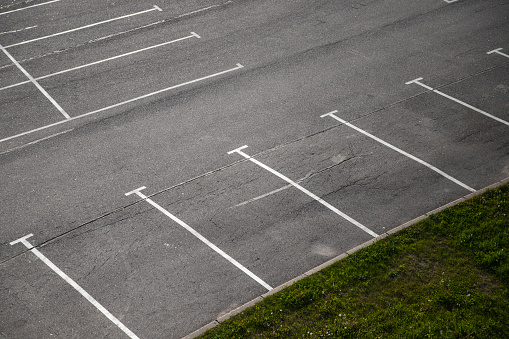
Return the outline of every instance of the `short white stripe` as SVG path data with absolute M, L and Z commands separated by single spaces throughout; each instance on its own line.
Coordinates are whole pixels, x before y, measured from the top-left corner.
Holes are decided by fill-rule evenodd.
M 10 34 L 27 30 L 33 29 L 38 27 L 36 24 L 35 26 L 31 26 L 20 29 L 8 31 L 0 32 L 0 35 L 3 35 Z

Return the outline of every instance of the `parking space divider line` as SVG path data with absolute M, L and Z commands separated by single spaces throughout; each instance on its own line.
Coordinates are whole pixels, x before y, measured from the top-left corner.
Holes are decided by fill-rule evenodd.
M 13 44 L 4 47 L 8 48 L 25 44 L 41 40 L 46 39 L 65 34 L 70 33 L 88 28 L 111 22 L 123 19 L 142 14 L 154 11 L 162 11 L 160 8 L 154 5 L 154 7 L 150 9 L 130 14 L 110 19 L 95 23 L 68 30 L 41 37 L 28 40 Z
M 404 223 L 380 235 L 376 238 L 371 239 L 337 256 L 282 284 L 273 288 L 273 290 L 257 297 L 232 310 L 227 313 L 217 317 L 209 323 L 199 328 L 185 336 L 181 339 L 193 339 L 201 335 L 207 331 L 215 327 L 234 316 L 243 312 L 247 309 L 257 304 L 269 296 L 273 295 L 299 281 L 317 273 L 326 268 L 364 248 L 393 234 L 410 227 L 425 219 L 430 215 L 438 213 L 443 210 L 456 205 L 484 193 L 488 190 L 493 190 L 502 185 L 509 183 L 509 177 L 502 180 L 477 191 L 469 194 L 429 212 Z
M 230 154 L 237 153 L 261 167 L 282 179 L 306 194 L 345 219 L 367 233 L 374 237 L 378 236 L 377 234 L 354 219 L 339 210 L 322 199 L 311 192 L 285 176 L 259 161 L 241 151 L 249 146 L 245 145 L 234 150 L 227 152 Z
M 324 117 L 329 116 L 349 127 L 388 147 L 413 160 L 429 168 L 437 173 L 459 185 L 464 188 L 474 193 L 476 190 L 472 188 L 428 163 L 412 155 L 377 137 L 367 132 L 344 120 L 333 114 L 339 112 L 336 110 L 333 111 L 322 115 L 320 117 Z
M 49 4 L 60 1 L 61 0 L 51 0 L 53 1 L 44 2 L 46 3 L 37 4 L 21 8 L 13 10 L 8 11 L 6 12 L 0 13 L 0 17 L 2 15 L 9 14 L 15 12 L 24 10 L 32 8 Z
M 503 56 L 507 58 L 509 58 L 509 55 L 502 52 L 499 52 L 504 48 L 499 48 L 494 50 L 493 50 L 486 53 L 487 54 L 497 53 L 498 54 Z
M 33 234 L 29 234 L 25 236 L 10 243 L 11 246 L 21 242 L 25 246 L 45 264 L 50 268 L 84 297 L 95 307 L 126 334 L 129 338 L 134 339 L 139 339 L 139 337 L 137 336 L 130 330 L 95 299 L 71 278 L 61 270 L 52 262 L 47 258 L 26 239 L 33 236 Z
M 76 116 L 69 119 L 60 121 L 37 128 L 24 132 L 8 137 L 0 139 L 0 143 L 39 131 L 59 125 L 63 123 L 75 120 L 91 115 L 113 108 L 117 107 L 149 97 L 155 95 L 174 89 L 195 83 L 224 74 L 243 68 L 244 66 L 238 63 L 237 66 L 233 68 L 206 76 L 193 80 L 166 88 L 128 100 L 106 107 Z
M 23 74 L 29 78 L 30 82 L 32 82 L 42 93 L 59 111 L 66 119 L 70 119 L 71 118 L 65 111 L 47 92 L 17 61 L 0 43 L 0 51 L 1 49 L 11 61 L 17 66 L 19 70 L 23 72 Z
M 410 84 L 414 83 L 420 85 L 420 86 L 425 88 L 442 96 L 462 105 L 495 120 L 508 126 L 509 126 L 509 122 L 506 121 L 490 114 L 482 110 L 475 107 L 455 98 L 444 93 L 431 87 L 420 82 L 423 78 L 421 77 L 407 82 L 404 84 Z
M 184 222 L 169 212 L 158 204 L 142 193 L 140 191 L 147 187 L 144 186 L 124 194 L 128 196 L 132 194 L 136 194 L 142 199 L 147 202 L 168 217 L 177 223 L 201 241 L 231 263 L 242 271 L 269 291 L 273 288 L 265 282 L 241 264 L 223 251 L 216 246 L 207 239 Z
M 198 38 L 202 38 L 194 32 L 191 32 L 191 35 L 166 42 L 154 45 L 112 57 L 100 60 L 68 69 L 49 74 L 35 78 L 35 80 L 40 80 L 59 75 L 69 72 L 81 69 L 87 67 L 114 60 L 119 58 L 124 57 L 138 53 L 152 49 L 164 46 L 170 44 L 184 40 L 195 37 Z M 16 87 L 25 84 L 30 83 L 30 80 L 21 82 L 3 87 L 0 88 L 0 91 L 6 89 Z

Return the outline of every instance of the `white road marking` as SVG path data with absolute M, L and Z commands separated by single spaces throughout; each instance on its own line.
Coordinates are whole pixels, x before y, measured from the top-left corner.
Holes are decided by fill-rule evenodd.
M 17 150 L 22 149 L 31 145 L 37 144 L 38 143 L 52 138 L 69 132 L 74 130 L 75 129 L 70 129 L 60 132 L 56 133 L 52 135 L 48 136 L 42 138 L 25 144 L 9 149 L 0 153 L 0 155 L 6 154 Z
M 65 31 L 33 39 L 24 41 L 6 46 L 4 48 L 8 48 L 25 44 L 41 40 L 46 39 L 65 34 L 81 30 L 99 25 L 115 21 L 142 14 L 154 11 L 161 11 L 160 7 L 154 6 L 153 8 L 135 13 L 126 15 L 119 17 L 110 19 L 96 23 L 91 24 Z
M 177 223 L 200 240 L 201 241 L 242 271 L 269 291 L 273 288 L 261 279 L 249 270 L 227 254 L 212 243 L 188 225 L 178 218 L 170 213 L 152 200 L 143 194 L 144 193 L 139 192 L 147 187 L 144 186 L 124 194 L 128 196 L 134 193 L 171 219 Z
M 66 119 L 70 119 L 70 117 L 64 110 L 46 91 L 16 60 L 12 56 L 0 43 L 0 48 L 4 53 L 29 79 L 46 97 L 60 112 Z
M 333 114 L 339 112 L 335 109 L 334 111 L 321 115 L 322 118 L 328 116 L 329 116 L 351 128 L 352 128 L 365 135 L 384 145 L 417 162 L 429 168 L 437 173 L 459 185 L 464 188 L 474 193 L 476 190 L 449 175 L 435 167 L 420 159 L 396 147 L 373 135 L 338 117 Z
M 66 120 L 60 121 L 41 127 L 2 139 L 1 138 L 0 143 L 39 131 L 62 124 L 69 121 L 75 120 L 94 114 L 116 107 L 120 106 L 142 99 L 167 91 L 181 87 L 201 81 L 221 75 L 230 72 L 243 68 L 242 64 L 238 64 L 235 68 L 223 71 L 177 85 L 172 86 L 155 92 L 151 93 L 132 99 L 103 108 L 76 116 Z
M 202 8 L 186 13 L 180 15 L 175 18 L 180 18 L 188 16 L 201 12 L 214 8 L 223 6 L 233 2 L 233 0 L 229 0 L 231 1 L 226 1 L 226 2 Z
M 228 154 L 237 153 L 261 167 L 282 179 L 306 194 L 345 219 L 364 231 L 374 237 L 379 235 L 377 234 L 357 221 L 342 212 L 322 199 L 290 179 L 282 174 L 274 170 L 266 165 L 246 154 L 241 151 L 249 146 L 245 145 L 234 150 L 228 152 Z
M 73 71 L 105 62 L 113 60 L 131 55 L 152 49 L 160 47 L 180 41 L 194 37 L 201 38 L 199 35 L 194 32 L 191 32 L 191 35 L 181 38 L 159 44 L 140 49 L 112 57 L 86 64 L 72 68 L 53 73 L 35 78 L 35 80 L 39 80 L 51 77 Z M 10 85 L 0 88 L 0 91 L 6 89 L 16 87 L 25 84 L 30 83 L 30 81 L 24 81 L 14 84 Z
M 125 333 L 129 338 L 136 339 L 140 339 L 106 309 L 89 294 L 72 279 L 68 276 L 55 265 L 33 246 L 26 239 L 34 235 L 32 233 L 21 238 L 10 243 L 11 246 L 20 242 L 24 245 L 44 263 L 49 267 L 76 290 L 111 321 Z
M 293 187 L 291 184 L 289 184 L 269 192 L 240 203 L 234 206 L 235 207 L 239 207 L 250 203 L 264 198 L 268 196 L 272 195 L 287 189 Z
M 468 104 L 455 98 L 424 84 L 419 81 L 423 79 L 424 78 L 419 78 L 406 82 L 407 85 L 410 84 L 414 83 L 419 85 L 442 96 L 447 98 L 453 101 L 471 109 L 486 116 L 491 118 L 508 126 L 509 126 L 509 122 L 506 121 L 490 114 L 486 112 Z
M 61 0 L 53 0 L 44 3 L 33 5 L 21 8 L 14 10 L 9 11 L 1 13 L 0 12 L 0 16 L 2 15 L 9 14 L 15 12 L 40 6 L 49 4 L 60 1 Z
M 509 55 L 502 52 L 499 52 L 504 48 L 500 48 L 493 50 L 486 53 L 489 54 L 496 53 L 505 57 L 509 58 Z
M 36 24 L 35 26 L 31 26 L 24 28 L 15 30 L 0 32 L 0 35 L 10 34 L 22 31 L 33 29 L 38 27 Z
M 261 195 L 240 203 L 232 207 L 239 207 L 250 203 L 264 198 L 271 195 L 278 193 L 282 191 L 294 187 L 290 184 L 284 186 L 267 193 Z M 316 172 L 311 171 L 302 178 L 297 180 L 296 183 L 300 184 L 302 182 L 308 179 L 314 174 L 316 174 Z M 325 168 L 328 169 L 331 167 L 333 167 L 336 165 Z M 320 170 L 323 171 L 324 169 Z
M 443 0 L 447 3 L 453 3 L 459 1 L 457 0 Z

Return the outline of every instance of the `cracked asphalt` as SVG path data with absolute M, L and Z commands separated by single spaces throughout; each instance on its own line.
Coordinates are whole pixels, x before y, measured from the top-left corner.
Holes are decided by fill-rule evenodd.
M 17 0 L 0 2 L 0 44 L 34 78 L 45 77 L 37 81 L 72 118 L 67 121 L 34 83 L 11 85 L 29 80 L 4 51 L 0 51 L 0 309 L 0 338 L 126 338 L 125 333 L 19 242 L 11 246 L 10 242 L 32 233 L 28 241 L 140 338 L 181 338 L 220 316 L 266 292 L 265 288 L 146 201 L 126 193 L 145 185 L 143 193 L 274 288 L 373 237 L 276 175 L 231 151 L 247 144 L 243 152 L 284 175 L 379 235 L 427 212 L 467 194 L 468 190 L 425 166 L 323 114 L 337 110 L 336 116 L 428 163 L 476 190 L 509 177 L 509 126 L 408 81 L 422 77 L 422 83 L 509 122 L 509 56 L 486 52 L 499 48 L 509 55 L 509 2 L 505 0 L 416 1 L 388 0 L 348 1 L 319 0 L 307 1 L 252 0 L 131 1 L 64 0 L 6 14 L 2 13 L 46 2 Z M 154 4 L 163 9 L 20 45 L 10 45 L 154 8 Z M 124 57 L 116 56 L 185 37 L 189 38 Z M 99 64 L 78 67 L 111 58 Z

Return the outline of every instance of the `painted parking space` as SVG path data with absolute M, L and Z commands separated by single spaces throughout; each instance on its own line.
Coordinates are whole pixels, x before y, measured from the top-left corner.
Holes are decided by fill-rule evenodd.
M 164 215 L 145 204 L 139 203 L 130 208 L 89 224 L 77 233 L 51 241 L 38 250 L 48 258 L 78 284 L 139 337 L 159 337 L 163 333 L 170 338 L 182 337 L 192 330 L 197 322 L 205 322 L 209 316 L 218 316 L 225 309 L 232 308 L 267 290 L 220 256 L 211 255 L 210 249 Z M 23 266 L 19 274 L 9 275 L 8 270 L 2 270 L 2 281 L 11 290 L 4 300 L 13 300 L 12 308 L 21 310 L 1 317 L 3 328 L 23 321 L 23 333 L 38 333 L 42 335 L 52 335 L 86 337 L 90 335 L 124 337 L 124 333 L 106 317 L 31 253 L 27 253 L 8 262 L 8 267 Z M 61 325 L 38 328 L 41 322 L 53 317 L 58 318 L 55 323 Z M 210 303 L 206 301 L 209 295 L 217 295 L 216 302 Z M 26 283 L 17 283 L 21 276 L 28 276 Z M 34 312 L 26 312 L 30 304 Z M 52 312 L 43 312 L 48 306 Z M 75 314 L 66 318 L 65 314 Z
M 37 248 L 139 337 L 181 337 L 207 322 L 268 290 L 183 227 L 187 225 L 272 288 L 373 237 L 345 216 L 378 234 L 448 202 L 505 176 L 507 161 L 504 125 L 432 91 L 403 84 L 420 75 L 427 85 L 499 117 L 504 98 L 493 90 L 504 84 L 503 75 L 475 74 L 492 62 L 502 64 L 505 57 L 482 46 L 482 59 L 470 45 L 437 51 L 409 38 L 428 23 L 412 16 L 413 20 L 366 34 L 381 38 L 358 44 L 360 38 L 302 54 L 288 61 L 284 50 L 278 50 L 275 64 L 264 59 L 269 48 L 253 51 L 256 32 L 246 28 L 219 39 L 218 34 L 226 25 L 210 30 L 179 28 L 177 34 L 141 45 L 134 42 L 116 54 L 92 53 L 77 64 L 73 58 L 62 68 L 47 69 L 36 61 L 20 63 L 35 78 L 112 58 L 116 58 L 75 70 L 81 75 L 74 84 L 96 92 L 72 94 L 65 84 L 73 79 L 70 71 L 40 80 L 43 88 L 67 111 L 74 101 L 86 102 L 71 109 L 85 122 L 49 126 L 35 143 L 3 153 L 3 168 L 9 177 L 4 196 L 10 196 L 8 213 L 2 216 L 2 224 L 9 225 L 0 251 L 5 275 L 34 253 L 22 253 L 22 244 L 8 244 L 29 232 Z M 123 337 L 113 323 L 96 312 L 70 287 L 61 305 L 52 298 L 65 285 L 51 269 L 43 277 L 45 284 L 25 283 L 40 286 L 41 298 L 16 286 L 21 276 L 10 278 L 10 309 L 23 310 L 8 316 L 10 326 L 34 334 L 39 320 L 46 324 L 61 313 L 80 315 L 94 324 L 96 336 Z M 196 32 L 215 39 L 206 43 L 194 36 L 185 40 L 166 71 L 164 61 L 138 84 L 138 92 L 126 93 L 122 76 L 143 77 L 139 62 L 151 63 L 142 52 L 130 55 L 136 62 L 113 67 L 115 96 L 94 85 L 92 68 L 97 66 L 106 73 L 110 63 L 125 59 L 115 57 Z M 408 41 L 411 48 L 381 68 L 378 63 L 390 49 L 385 46 L 393 38 Z M 319 117 L 334 110 L 336 116 L 423 161 L 414 160 L 337 120 Z M 86 325 L 61 318 L 61 334 L 86 333 Z M 150 187 L 141 202 L 123 194 L 143 185 Z M 30 299 L 42 310 L 49 306 L 56 310 L 48 317 L 28 312 Z M 206 55 L 188 46 L 222 46 L 222 53 Z M 297 23 L 273 39 L 288 45 L 294 26 L 311 27 Z M 173 69 L 184 68 L 198 60 L 194 69 L 183 71 L 172 85 L 168 76 Z M 209 81 L 214 79 L 214 85 L 185 93 L 183 87 Z M 474 99 L 476 90 L 468 81 L 483 83 L 476 91 L 490 94 L 480 101 Z M 436 21 L 443 21 L 460 3 L 448 5 Z M 226 42 L 236 35 L 248 37 L 237 48 Z M 39 266 L 25 275 L 37 280 L 45 266 Z M 34 158 L 38 159 L 37 173 L 24 172 Z M 250 147 L 234 154 L 226 153 L 246 143 Z M 218 10 L 206 18 L 221 22 Z M 39 91 L 54 114 L 56 107 Z M 420 23 L 404 34 L 408 22 Z M 146 52 L 163 55 L 157 47 Z M 448 25 L 447 32 L 454 33 L 455 25 Z M 139 9 L 129 8 L 123 12 L 135 13 Z M 64 75 L 64 85 L 55 80 Z M 43 331 L 52 334 L 49 324 Z M 175 43 L 161 47 L 175 48 Z
M 273 288 L 265 282 L 244 266 L 213 244 L 207 239 L 197 232 L 191 227 L 180 219 L 169 212 L 151 199 L 144 195 L 141 191 L 147 188 L 143 186 L 133 191 L 131 191 L 125 194 L 127 196 L 132 194 L 136 195 L 151 205 L 175 222 L 181 226 L 198 239 L 214 251 L 250 277 L 261 285 L 269 291 Z
M 197 33 L 191 32 L 187 35 L 105 58 L 97 59 L 87 63 L 35 76 L 24 66 L 17 59 L 10 51 L 20 46 L 26 46 L 66 35 L 72 35 L 77 32 L 157 11 L 163 11 L 156 4 L 149 9 L 136 12 L 34 38 L 29 38 L 18 42 L 1 45 L 1 49 L 6 58 L 24 75 L 27 80 L 8 83 L 1 87 L 0 91 L 5 91 L 22 86 L 35 86 L 57 110 L 64 120 L 48 123 L 30 119 L 22 132 L 16 128 L 8 128 L 11 132 L 2 136 L 0 143 L 11 140 L 63 124 L 67 121 L 74 120 L 122 106 L 172 90 L 222 75 L 244 67 L 238 63 L 233 67 L 225 69 L 220 69 L 209 67 L 210 71 L 206 69 L 197 70 L 196 76 L 185 76 L 179 75 L 182 67 L 167 69 L 168 61 L 162 63 L 160 58 L 155 59 L 157 65 L 152 62 L 143 61 L 142 67 L 137 63 L 127 70 L 124 66 L 115 73 L 103 68 L 95 70 L 97 78 L 84 70 L 90 67 L 96 67 L 101 64 L 137 54 L 142 52 L 146 52 L 191 38 L 201 39 Z M 126 73 L 138 80 L 126 85 L 123 79 Z M 76 88 L 90 89 L 80 96 Z M 16 106 L 10 105 L 10 110 L 17 110 Z M 39 58 L 27 57 L 23 61 Z M 105 83 L 109 90 L 103 91 Z M 18 49 L 17 54 L 24 55 Z M 65 45 L 61 51 L 66 51 Z M 161 83 L 166 85 L 161 89 Z M 103 85 L 97 86 L 98 81 Z M 156 85 L 150 86 L 151 81 Z M 177 60 L 170 60 L 172 64 Z M 167 72 L 160 72 L 163 68 Z M 192 68 L 191 63 L 187 68 Z M 42 67 L 38 62 L 38 68 Z M 30 100 L 29 96 L 24 99 Z M 137 85 L 140 89 L 136 90 Z M 8 120 L 5 126 L 9 124 Z
M 493 58 L 495 68 L 469 78 L 448 85 L 442 88 L 444 92 L 456 99 L 466 103 L 471 107 L 466 106 L 465 112 L 471 111 L 471 119 L 478 119 L 472 115 L 478 114 L 485 115 L 487 119 L 491 119 L 509 128 L 509 113 L 507 96 L 508 90 L 508 84 L 509 64 L 504 64 L 505 59 L 501 58 Z M 490 115 L 486 115 L 482 112 L 484 112 Z M 499 66 L 500 60 L 502 62 Z
M 32 245 L 28 239 L 34 235 L 30 234 L 25 236 L 10 243 L 11 246 L 20 243 L 22 244 L 34 255 L 80 294 L 96 308 L 100 312 L 113 323 L 123 332 L 130 338 L 139 338 L 121 322 L 103 306 L 79 285 L 59 268 L 49 259 L 36 248 Z
M 38 7 L 31 11 L 14 13 L 4 16 L 3 24 L 8 25 L 6 31 L 15 31 L 7 35 L 3 36 L 2 43 L 5 47 L 11 50 L 14 56 L 22 61 L 32 58 L 49 55 L 53 55 L 57 52 L 65 51 L 71 47 L 79 46 L 104 37 L 117 34 L 121 31 L 133 29 L 141 24 L 158 20 L 158 13 L 161 13 L 160 7 L 152 3 L 135 5 L 125 4 L 109 4 L 97 3 L 77 4 L 73 7 L 62 1 L 49 6 Z

